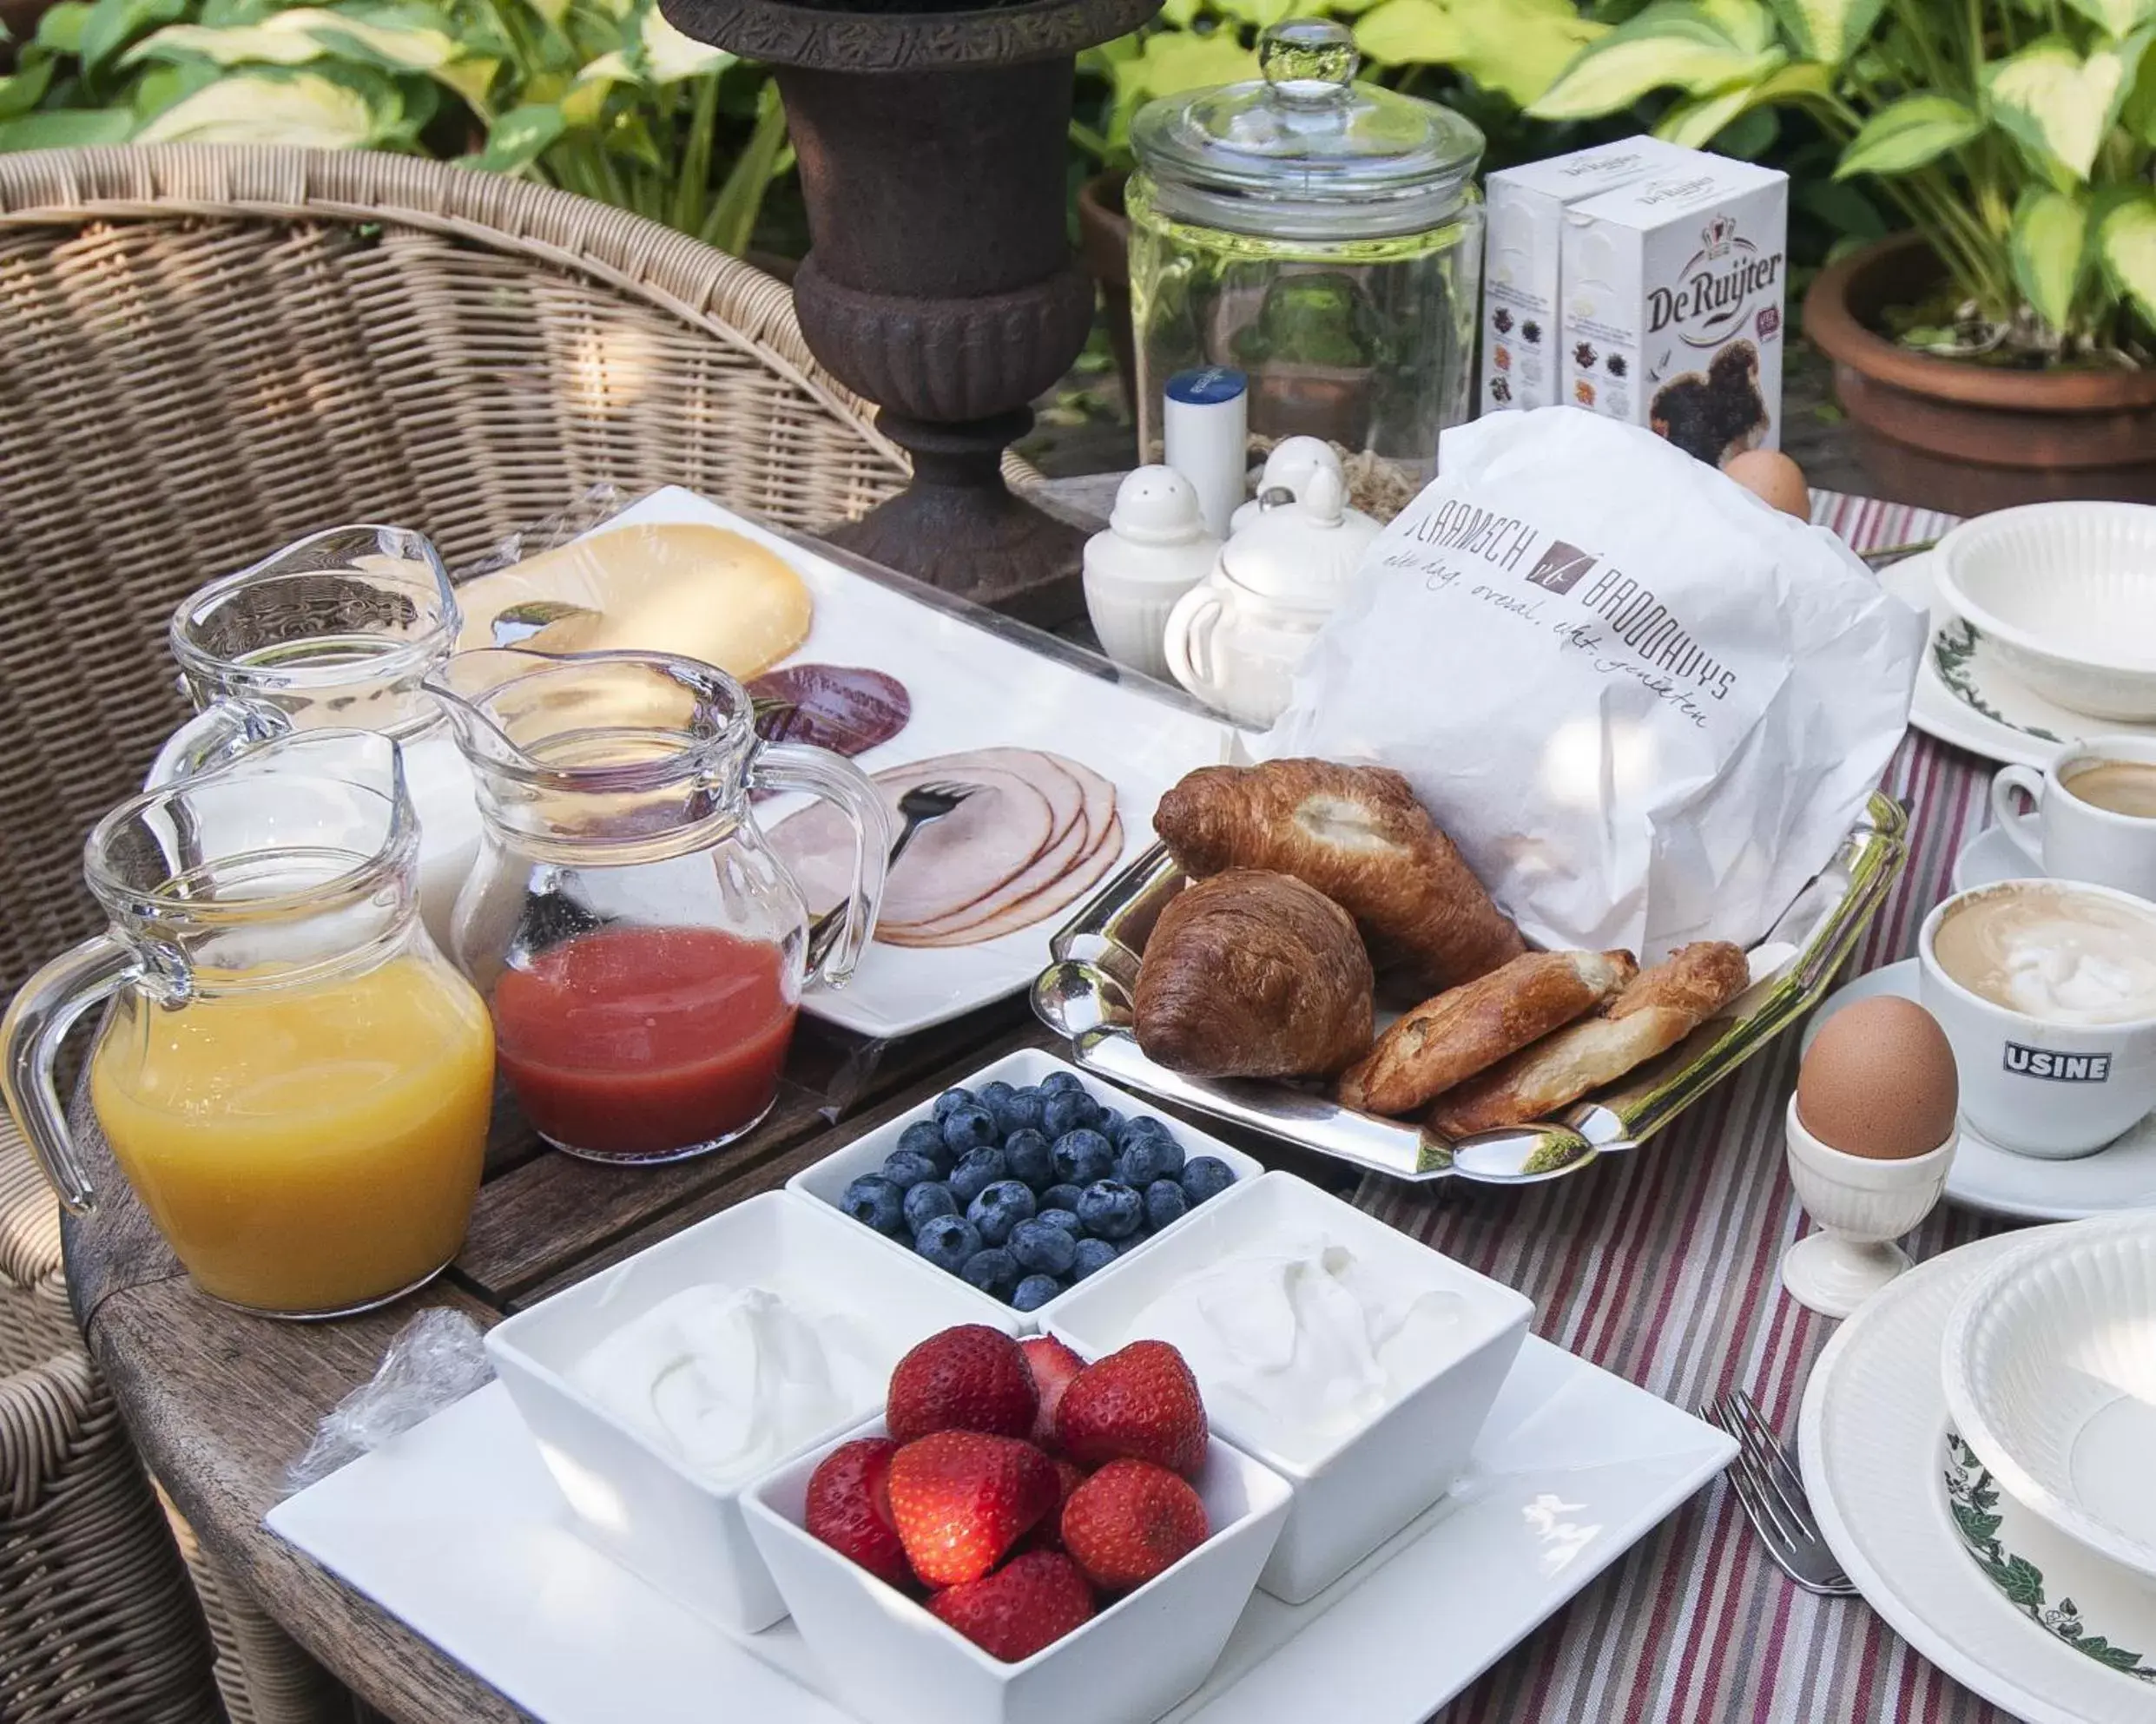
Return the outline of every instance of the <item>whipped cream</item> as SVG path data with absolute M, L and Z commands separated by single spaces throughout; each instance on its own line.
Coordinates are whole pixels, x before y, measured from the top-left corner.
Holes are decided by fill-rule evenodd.
M 1315 1236 L 1230 1252 L 1204 1272 L 1178 1282 L 1138 1313 L 1131 1332 L 1170 1342 L 1182 1352 L 1216 1415 L 1225 1412 L 1288 1461 L 1309 1465 L 1465 1351 L 1467 1301 L 1458 1293 L 1409 1286 L 1375 1269 L 1349 1247 L 1327 1237 Z
M 1970 898 L 1942 919 L 1933 939 L 1939 965 L 1955 981 L 1992 1002 L 2049 1023 L 2100 1024 L 2156 1016 L 2156 916 L 2109 897 L 2050 885 L 2006 887 Z
M 659 1303 L 590 1350 L 566 1373 L 575 1387 L 708 1484 L 722 1489 L 763 1471 L 838 1423 L 867 1416 L 881 1398 L 884 1376 L 872 1337 L 854 1319 L 811 1302 L 757 1286 L 739 1288 L 714 1284 L 687 1288 Z

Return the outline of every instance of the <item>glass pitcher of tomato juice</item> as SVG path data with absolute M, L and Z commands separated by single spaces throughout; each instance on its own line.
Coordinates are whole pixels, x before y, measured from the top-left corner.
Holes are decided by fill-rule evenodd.
M 773 1104 L 804 980 L 808 918 L 797 888 L 748 811 L 751 789 L 807 791 L 838 803 L 854 826 L 854 863 L 843 928 L 817 979 L 834 987 L 847 980 L 874 928 L 891 833 L 881 798 L 857 767 L 821 747 L 759 741 L 747 692 L 726 673 L 685 657 L 626 652 L 556 655 L 518 648 L 460 652 L 428 686 L 448 713 L 476 776 L 484 832 L 480 859 L 456 905 L 454 954 L 491 1005 L 502 1071 L 538 1134 L 567 1153 L 604 1161 L 663 1161 L 713 1150 L 754 1128 Z
M 459 1248 L 480 1177 L 492 1093 L 493 1037 L 483 1002 L 433 945 L 417 914 L 418 831 L 396 742 L 372 733 L 323 729 L 273 738 L 231 764 L 124 803 L 96 826 L 85 847 L 85 874 L 111 925 L 33 976 L 0 1024 L 5 1102 L 63 1200 L 79 1214 L 95 1195 L 56 1089 L 53 1068 L 67 1029 L 91 1004 L 110 1003 L 89 1062 L 89 1101 L 114 1159 L 197 1286 L 222 1301 L 284 1318 L 341 1315 L 392 1299 L 435 1275 Z

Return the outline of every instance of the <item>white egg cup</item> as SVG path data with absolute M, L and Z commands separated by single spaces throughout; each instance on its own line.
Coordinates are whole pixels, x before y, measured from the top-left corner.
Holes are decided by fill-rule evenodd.
M 1798 1302 L 1829 1317 L 1843 1319 L 1911 1266 L 1911 1259 L 1896 1241 L 1922 1221 L 1942 1198 L 1959 1136 L 1958 1129 L 1934 1150 L 1911 1158 L 1890 1159 L 1856 1156 L 1826 1145 L 1801 1123 L 1793 1094 L 1785 1110 L 1787 1157 L 1792 1181 L 1807 1213 L 1818 1223 L 1820 1230 L 1797 1240 L 1783 1256 L 1780 1271 L 1784 1288 Z

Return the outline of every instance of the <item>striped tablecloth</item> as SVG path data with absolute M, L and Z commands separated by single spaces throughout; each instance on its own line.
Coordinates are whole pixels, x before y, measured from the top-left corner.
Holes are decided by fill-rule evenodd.
M 1836 1326 L 1783 1296 L 1777 1273 L 1783 1251 L 1809 1227 L 1785 1171 L 1781 1122 L 1798 1060 L 1793 1030 L 1639 1153 L 1603 1159 L 1575 1177 L 1523 1191 L 1478 1188 L 1455 1181 L 1421 1189 L 1373 1177 L 1358 1196 L 1364 1208 L 1533 1298 L 1540 1335 L 1687 1408 L 1734 1386 L 1750 1389 L 1778 1428 L 1790 1434 L 1809 1370 Z M 1861 1600 L 1818 1600 L 1790 1585 L 1770 1563 L 1725 1481 L 1717 1480 L 1441 1714 L 1445 1724 L 1606 1724 L 1842 1723 L 1871 1720 L 1977 1724 L 2004 1717 L 1912 1652 Z M 1894 760 L 1885 787 L 1910 811 L 1913 849 L 1907 866 L 1848 975 L 1911 955 L 1922 916 L 1945 894 L 1955 855 L 1985 824 L 1989 763 L 1911 732 Z M 1863 549 L 1931 537 L 1951 518 L 1875 501 L 1818 493 L 1814 514 Z M 1942 1205 L 1909 1244 L 1919 1258 L 1994 1230 L 2000 1224 Z

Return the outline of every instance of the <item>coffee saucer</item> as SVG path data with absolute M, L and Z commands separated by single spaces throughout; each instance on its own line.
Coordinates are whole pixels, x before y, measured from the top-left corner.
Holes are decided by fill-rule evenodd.
M 1955 892 L 1959 892 L 2009 879 L 2042 877 L 2044 872 L 2008 836 L 2007 830 L 1994 824 L 1965 844 L 1952 866 L 1952 882 Z M 2032 852 L 2040 850 L 2040 817 L 2033 813 L 2015 817 L 2014 827 L 2027 840 Z
M 2156 1115 L 2151 1115 L 2100 1151 L 2073 1160 L 2049 1160 L 2018 1155 L 1993 1143 L 1964 1122 L 1945 1189 L 1946 1200 L 1981 1212 L 2026 1221 L 2070 1221 L 2156 1206 Z M 1917 1000 L 1919 963 L 1912 957 L 1864 974 L 1826 998 L 1805 1029 L 1801 1046 L 1807 1051 L 1823 1024 L 1840 1008 L 1862 999 L 1887 995 Z

